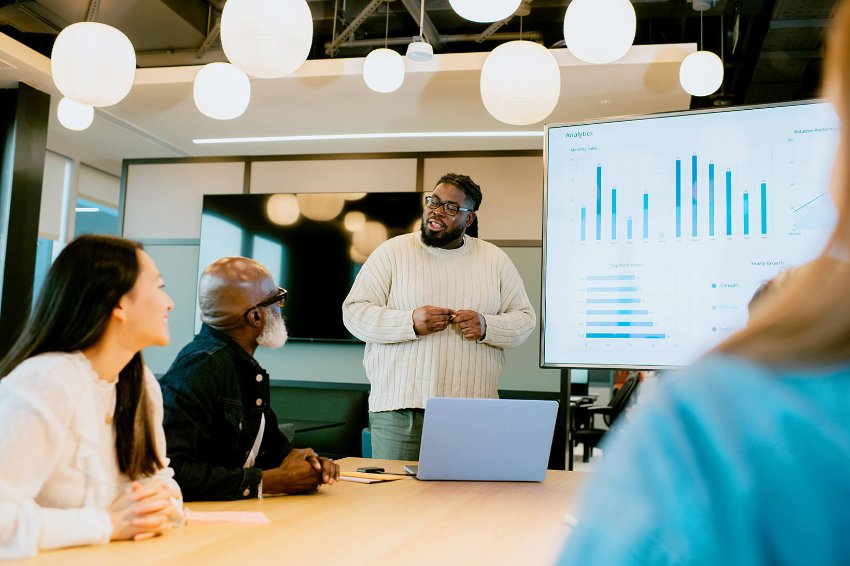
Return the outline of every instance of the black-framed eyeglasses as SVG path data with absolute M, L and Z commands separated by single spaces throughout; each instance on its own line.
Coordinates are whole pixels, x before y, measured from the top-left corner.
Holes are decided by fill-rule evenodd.
M 430 195 L 425 197 L 425 204 L 429 209 L 436 210 L 442 207 L 445 213 L 450 216 L 455 216 L 460 212 L 470 212 L 474 209 L 462 207 L 452 202 L 442 202 L 436 198 Z
M 274 304 L 281 308 L 285 306 L 287 300 L 288 292 L 286 289 L 279 287 L 276 294 L 268 299 L 254 305 L 245 311 L 244 316 L 248 314 L 252 310 L 256 308 L 263 308 L 268 307 Z

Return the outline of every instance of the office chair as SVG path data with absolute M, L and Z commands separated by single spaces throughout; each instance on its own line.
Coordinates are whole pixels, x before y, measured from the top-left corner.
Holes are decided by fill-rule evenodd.
M 573 414 L 570 420 L 570 437 L 568 441 L 568 471 L 573 469 L 574 446 L 580 442 L 584 444 L 584 449 L 582 457 L 582 462 L 588 462 L 593 449 L 600 443 L 604 435 L 610 429 L 592 428 L 594 416 L 598 414 L 603 416 L 605 424 L 610 428 L 628 405 L 639 381 L 639 375 L 634 372 L 614 394 L 608 404 L 604 406 L 584 405 L 580 404 L 572 408 Z

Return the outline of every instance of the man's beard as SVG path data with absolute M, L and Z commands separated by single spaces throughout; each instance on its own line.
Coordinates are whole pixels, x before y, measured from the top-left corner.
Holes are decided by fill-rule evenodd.
M 451 242 L 457 239 L 463 234 L 465 228 L 462 224 L 453 230 L 445 230 L 439 233 L 435 233 L 428 228 L 426 220 L 423 217 L 420 228 L 421 234 L 421 239 L 424 244 L 433 247 L 442 247 Z
M 265 319 L 265 325 L 261 333 L 257 338 L 258 345 L 272 349 L 276 349 L 282 347 L 286 342 L 288 338 L 288 332 L 278 306 L 269 307 L 270 314 Z

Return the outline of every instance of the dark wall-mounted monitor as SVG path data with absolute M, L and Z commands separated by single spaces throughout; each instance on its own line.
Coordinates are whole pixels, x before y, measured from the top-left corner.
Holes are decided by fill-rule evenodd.
M 289 299 L 283 311 L 291 340 L 358 342 L 343 326 L 341 314 L 341 306 L 362 264 L 377 245 L 389 238 L 414 231 L 420 225 L 423 206 L 423 194 L 410 192 L 395 193 L 319 193 L 243 195 L 204 195 L 199 260 L 199 273 L 212 262 L 223 257 L 238 255 L 255 259 L 267 267 L 280 285 L 289 291 Z

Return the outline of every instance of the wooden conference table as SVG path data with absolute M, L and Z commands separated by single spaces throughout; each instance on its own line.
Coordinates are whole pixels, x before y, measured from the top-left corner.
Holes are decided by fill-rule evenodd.
M 262 511 L 271 520 L 267 525 L 193 524 L 154 539 L 42 552 L 38 557 L 21 562 L 28 564 L 96 565 L 105 564 L 128 566 L 155 564 L 182 564 L 270 566 L 274 564 L 347 565 L 373 564 L 435 565 L 476 564 L 548 565 L 554 563 L 569 529 L 562 519 L 571 508 L 584 474 L 577 472 L 549 471 L 544 483 L 462 482 L 420 481 L 412 477 L 390 482 L 365 484 L 342 481 L 310 495 L 269 497 L 263 500 L 188 503 L 193 511 Z M 402 472 L 403 462 L 354 458 L 339 460 L 343 472 L 365 465 L 383 466 L 387 472 Z

